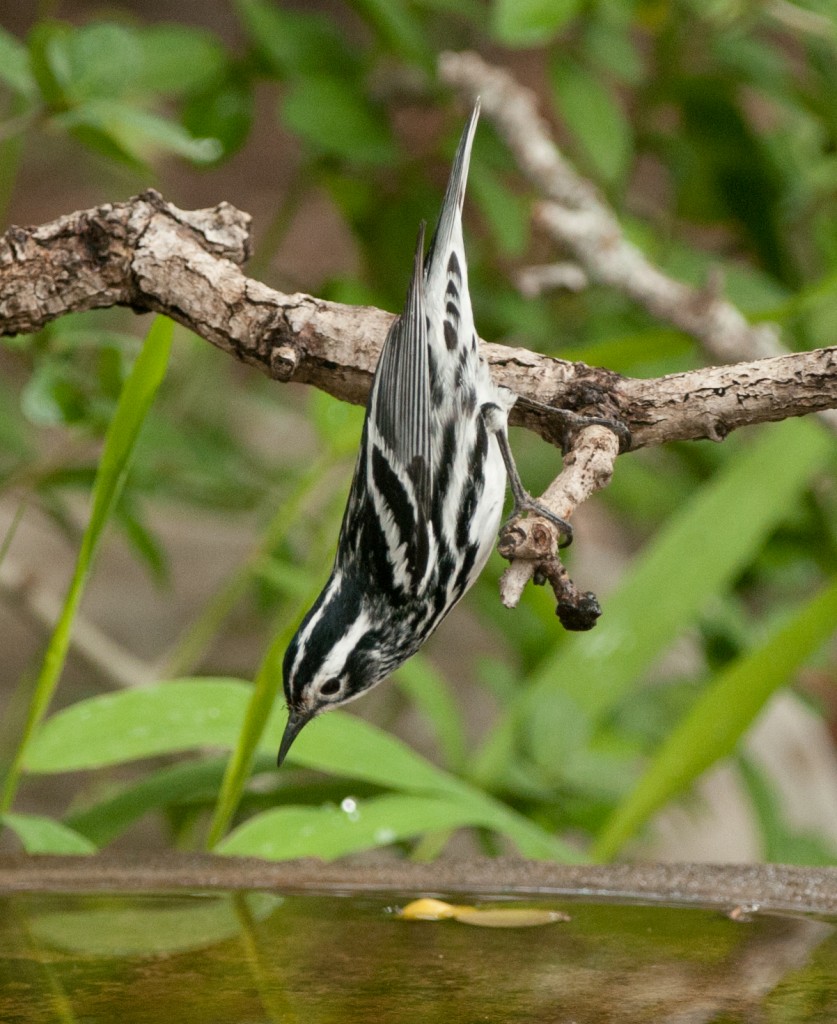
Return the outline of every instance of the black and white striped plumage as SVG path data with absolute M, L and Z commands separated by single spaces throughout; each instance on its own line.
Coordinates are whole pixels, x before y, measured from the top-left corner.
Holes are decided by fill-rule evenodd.
M 385 678 L 417 650 L 476 579 L 487 560 L 498 531 L 506 487 L 506 422 L 515 396 L 494 385 L 479 350 L 469 295 L 461 219 L 471 148 L 480 110 L 475 106 L 458 147 L 435 234 L 422 265 L 424 227 L 420 232 L 413 273 L 403 315 L 393 323 L 382 350 L 369 401 L 360 450 L 331 577 L 286 651 L 283 682 L 290 715 L 279 754 L 280 765 L 300 728 L 317 713 L 353 700 Z

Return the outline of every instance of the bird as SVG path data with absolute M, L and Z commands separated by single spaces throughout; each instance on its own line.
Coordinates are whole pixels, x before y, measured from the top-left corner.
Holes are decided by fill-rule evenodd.
M 277 757 L 280 766 L 303 727 L 317 715 L 354 700 L 385 679 L 418 650 L 475 581 L 489 557 L 500 526 L 508 480 L 514 501 L 511 518 L 531 510 L 552 520 L 567 540 L 572 537 L 570 525 L 536 502 L 523 487 L 508 442 L 508 415 L 518 396 L 494 382 L 480 350 L 469 293 L 462 216 L 471 151 L 480 111 L 477 99 L 458 143 L 434 236 L 423 257 L 425 225 L 420 226 L 403 313 L 393 321 L 383 345 L 371 387 L 357 460 L 330 577 L 284 653 L 283 681 L 288 717 Z

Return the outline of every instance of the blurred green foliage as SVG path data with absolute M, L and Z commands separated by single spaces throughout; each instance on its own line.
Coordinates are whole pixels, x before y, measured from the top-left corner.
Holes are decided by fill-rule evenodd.
M 362 415 L 320 394 L 288 396 L 180 331 L 168 373 L 108 514 L 161 585 L 168 557 L 147 513 L 167 502 L 262 524 L 249 556 L 162 659 L 161 685 L 78 703 L 37 728 L 44 694 L 32 693 L 28 747 L 10 745 L 6 824 L 29 850 L 79 852 L 112 842 L 144 814 L 163 814 L 176 845 L 206 841 L 230 853 L 331 856 L 394 842 L 415 857 L 433 857 L 456 827 L 474 827 L 489 852 L 500 835 L 531 857 L 615 856 L 637 837 L 655 809 L 684 794 L 720 757 L 734 757 L 762 831 L 764 856 L 807 863 L 830 862 L 836 853 L 822 836 L 793 834 L 759 765 L 741 753 L 740 740 L 773 691 L 797 681 L 833 631 L 837 546 L 834 438 L 817 422 L 792 422 L 744 432 L 723 444 L 677 444 L 624 457 L 602 501 L 625 549 L 634 550 L 593 634 L 562 635 L 547 594 L 531 588 L 513 617 L 496 600 L 497 556 L 466 602 L 485 628 L 502 638 L 503 654 L 478 662 L 479 688 L 469 698 L 496 709 L 488 732 L 476 743 L 458 684 L 421 654 L 398 674 L 398 702 L 414 709 L 435 746 L 435 764 L 371 724 L 334 713 L 302 736 L 284 773 L 273 772 L 271 751 L 281 731 L 280 662 L 283 645 L 329 569 Z M 749 317 L 777 321 L 794 349 L 832 344 L 837 306 L 837 13 L 828 0 L 768 5 L 698 0 L 355 0 L 308 9 L 269 0 L 235 0 L 236 39 L 174 21 L 146 25 L 114 4 L 105 17 L 78 24 L 56 18 L 34 22 L 24 39 L 0 29 L 0 210 L 13 209 L 23 155 L 45 138 L 65 138 L 68 151 L 94 155 L 103 171 L 122 166 L 134 191 L 151 178 L 164 190 L 173 157 L 198 166 L 222 166 L 259 133 L 288 132 L 299 146 L 293 172 L 250 269 L 273 284 L 271 262 L 294 217 L 313 190 L 324 191 L 356 248 L 358 273 L 330 278 L 319 291 L 323 297 L 396 309 L 401 305 L 417 223 L 434 218 L 461 119 L 433 75 L 442 48 L 489 48 L 500 64 L 541 69 L 542 101 L 568 157 L 612 202 L 629 237 L 667 272 L 698 285 L 720 266 L 728 295 Z M 60 531 L 76 535 L 67 500 L 93 487 L 99 446 L 138 367 L 139 335 L 124 315 L 111 311 L 64 317 L 33 337 L 4 339 L 0 385 L 0 487 L 7 502 L 47 513 Z M 481 335 L 646 377 L 702 365 L 696 344 L 605 288 L 524 300 L 512 286 L 510 269 L 549 257 L 530 227 L 532 195 L 489 123 L 483 122 L 476 142 L 467 215 L 472 295 Z M 83 789 L 64 821 L 10 812 L 19 762 L 32 775 L 107 768 L 154 755 L 171 759 L 116 787 Z M 253 688 L 235 679 L 214 679 L 209 647 L 238 608 L 261 621 L 265 652 Z M 278 436 L 311 431 L 318 457 L 270 459 L 240 424 L 253 412 L 270 417 Z M 514 437 L 524 477 L 535 492 L 555 474 L 555 452 L 527 436 Z M 661 658 L 683 636 L 693 643 L 689 669 L 668 670 Z M 834 683 L 834 653 L 819 654 L 818 670 Z M 268 120 L 255 99 L 271 92 Z M 7 556 L 19 515 L 0 549 Z

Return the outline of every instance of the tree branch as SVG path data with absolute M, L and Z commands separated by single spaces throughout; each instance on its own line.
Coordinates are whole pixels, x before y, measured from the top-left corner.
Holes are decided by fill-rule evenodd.
M 167 315 L 229 353 L 278 380 L 312 384 L 341 399 L 360 404 L 366 400 L 380 348 L 393 316 L 381 310 L 323 301 L 302 293 L 287 295 L 246 277 L 237 265 L 249 254 L 249 216 L 224 203 L 210 210 L 182 212 L 151 190 L 127 202 L 81 211 L 36 228 L 11 227 L 0 240 L 0 335 L 32 332 L 66 313 L 118 305 Z M 628 378 L 611 371 L 498 344 L 483 343 L 495 380 L 521 396 L 545 405 L 622 418 L 632 433 L 632 449 L 674 440 L 721 438 L 736 428 L 837 406 L 837 348 L 833 347 L 648 379 Z M 561 417 L 522 405 L 512 413 L 512 421 L 535 431 L 553 444 L 561 443 Z

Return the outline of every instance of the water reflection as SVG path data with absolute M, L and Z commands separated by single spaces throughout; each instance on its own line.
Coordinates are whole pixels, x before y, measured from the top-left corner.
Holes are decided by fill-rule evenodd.
M 391 908 L 412 898 L 311 896 L 251 893 L 225 896 L 99 896 L 19 895 L 0 900 L 0 1020 L 5 1024 L 149 1024 L 198 1021 L 202 1024 L 320 1024 L 474 1024 L 479 1021 L 530 1024 L 734 1024 L 755 1021 L 833 1024 L 837 1017 L 837 938 L 832 921 L 810 917 L 752 913 L 733 919 L 708 909 L 549 900 L 505 904 L 569 912 L 572 920 L 538 928 L 475 928 L 452 921 L 410 922 L 399 919 Z

